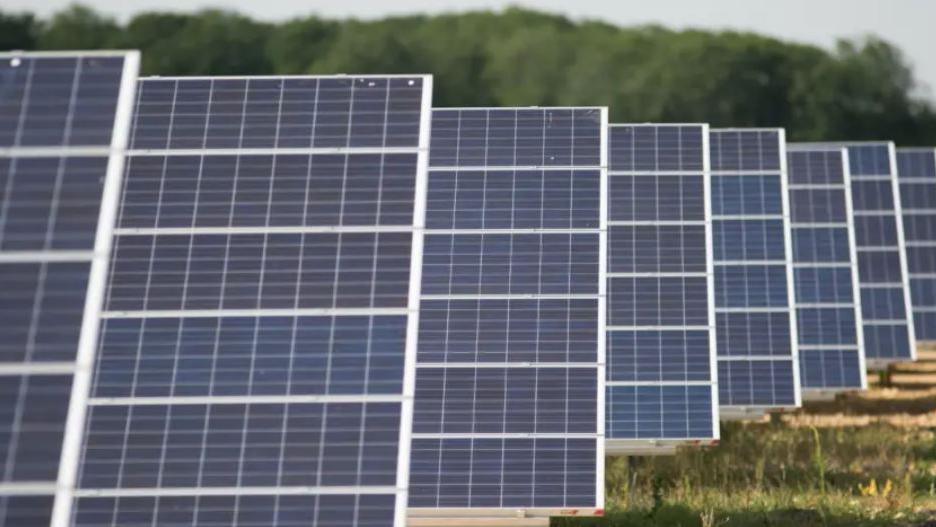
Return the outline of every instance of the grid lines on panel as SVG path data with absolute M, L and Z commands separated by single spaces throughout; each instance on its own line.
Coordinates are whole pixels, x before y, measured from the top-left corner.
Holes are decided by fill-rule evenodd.
M 793 282 L 788 199 L 786 195 L 787 181 L 784 131 L 780 129 L 714 129 L 709 133 L 712 175 L 712 212 L 714 239 L 714 253 L 719 401 L 724 414 L 751 409 L 765 410 L 795 407 L 800 405 L 798 358 L 795 352 L 797 328 L 793 304 Z
M 612 125 L 609 129 L 609 222 L 606 398 L 605 431 L 609 447 L 624 453 L 628 446 L 648 441 L 713 441 L 719 438 L 714 346 L 713 282 L 710 221 L 707 212 L 710 178 L 707 145 L 708 126 L 703 124 L 655 125 Z
M 574 108 L 508 109 L 437 109 L 433 111 L 423 262 L 409 507 L 423 509 L 600 507 L 602 500 L 599 401 L 601 385 L 601 290 L 603 150 L 601 143 L 606 116 L 605 109 Z
M 117 525 L 125 515 L 146 516 L 156 523 L 180 517 L 192 525 L 237 524 L 265 517 L 273 524 L 401 526 L 405 517 L 406 475 L 411 405 L 413 317 L 417 304 L 410 282 L 421 235 L 416 197 L 425 177 L 431 78 L 424 76 L 353 77 L 152 78 L 141 81 L 119 213 L 79 477 L 82 495 L 76 502 L 74 525 Z M 131 488 L 138 499 L 118 497 Z
M 936 148 L 898 148 L 896 152 L 901 209 L 912 308 L 915 339 L 921 341 L 936 341 Z
M 852 222 L 850 177 L 846 151 L 842 148 L 801 145 L 791 145 L 787 154 L 793 247 L 794 276 L 801 386 L 807 396 L 812 391 L 837 391 L 861 389 L 867 387 L 861 319 L 860 292 Z M 839 240 L 840 249 L 832 250 L 830 240 Z
M 901 198 L 895 146 L 890 142 L 844 143 L 848 152 L 852 192 L 852 204 L 860 286 L 865 356 L 870 367 L 880 367 L 892 362 L 914 360 L 916 355 L 916 347 L 909 285 L 904 223 L 901 213 Z
M 99 307 L 93 302 L 103 287 L 98 278 L 106 262 L 106 245 L 108 189 L 116 186 L 126 140 L 122 124 L 126 122 L 138 60 L 137 52 L 0 52 L 0 191 L 0 292 L 0 385 L 3 397 L 2 452 L 3 513 L 0 526 L 51 524 L 58 495 L 69 495 L 73 483 L 67 476 L 72 460 L 69 449 L 77 440 L 73 404 L 82 401 L 83 356 L 91 349 L 87 320 L 96 319 Z

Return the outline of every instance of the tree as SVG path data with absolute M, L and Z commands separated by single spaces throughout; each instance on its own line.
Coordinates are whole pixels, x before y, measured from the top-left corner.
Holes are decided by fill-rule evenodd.
M 58 49 L 62 50 L 83 49 L 91 50 L 110 47 L 119 39 L 121 30 L 113 19 L 104 17 L 87 7 L 75 4 L 54 15 L 49 23 L 45 25 L 39 35 L 38 42 L 38 47 L 44 49 Z
M 277 27 L 270 36 L 267 46 L 267 52 L 275 72 L 286 74 L 296 74 L 308 72 L 315 61 L 319 58 L 327 55 L 341 28 L 342 24 L 336 21 L 326 20 L 315 17 L 309 17 L 302 19 L 291 20 Z
M 17 14 L 8 14 L 0 13 L 0 50 L 28 50 L 36 48 L 37 42 L 37 34 L 39 29 L 33 15 L 25 13 Z
M 897 48 L 875 37 L 841 43 L 832 51 L 748 33 L 670 30 L 659 26 L 620 27 L 598 21 L 574 21 L 562 16 L 517 8 L 426 16 L 405 16 L 371 20 L 331 20 L 312 16 L 274 24 L 258 22 L 233 12 L 210 10 L 189 14 L 155 12 L 139 14 L 123 26 L 87 8 L 74 5 L 41 24 L 28 15 L 0 14 L 0 42 L 6 47 L 60 49 L 119 47 L 142 50 L 144 74 L 203 75 L 329 73 L 433 73 L 435 106 L 562 105 L 607 105 L 614 122 L 708 122 L 716 126 L 783 126 L 791 140 L 893 139 L 903 144 L 936 144 L 936 111 L 930 101 L 921 98 L 912 70 Z
M 166 13 L 148 13 L 140 15 L 131 20 L 121 41 L 122 47 L 137 48 L 143 52 L 143 71 L 148 74 L 175 75 L 238 75 L 253 74 L 258 75 L 272 73 L 273 69 L 265 50 L 272 27 L 268 24 L 260 23 L 235 13 L 217 10 L 206 10 L 190 15 L 182 15 Z

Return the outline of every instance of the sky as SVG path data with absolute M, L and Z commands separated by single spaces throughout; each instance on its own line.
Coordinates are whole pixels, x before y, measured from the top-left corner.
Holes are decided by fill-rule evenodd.
M 678 29 L 690 27 L 699 28 L 749 30 L 789 40 L 816 44 L 830 49 L 838 38 L 876 34 L 901 47 L 922 85 L 921 94 L 936 101 L 936 0 L 565 0 L 530 0 L 522 1 L 472 0 L 146 0 L 80 0 L 84 4 L 124 21 L 137 12 L 156 10 L 188 11 L 209 7 L 233 9 L 258 19 L 275 21 L 314 14 L 327 17 L 378 18 L 393 14 L 434 13 L 483 9 L 502 9 L 510 4 L 564 14 L 574 19 L 598 19 L 620 25 L 659 24 Z M 30 11 L 44 17 L 70 4 L 74 0 L 4 0 L 2 10 L 7 11 Z

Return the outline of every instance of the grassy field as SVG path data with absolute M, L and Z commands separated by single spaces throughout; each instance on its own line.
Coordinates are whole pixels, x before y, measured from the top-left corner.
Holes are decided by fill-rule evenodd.
M 553 520 L 553 526 L 718 527 L 907 526 L 936 527 L 936 389 L 888 390 L 877 389 L 862 395 L 853 395 L 834 402 L 810 404 L 802 411 L 768 422 L 723 424 L 721 445 L 703 450 L 687 449 L 674 456 L 638 459 L 632 466 L 625 457 L 609 460 L 607 471 L 607 517 L 599 520 Z

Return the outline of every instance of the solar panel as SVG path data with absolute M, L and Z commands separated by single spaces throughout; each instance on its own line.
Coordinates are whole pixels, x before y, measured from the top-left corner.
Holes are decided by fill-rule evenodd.
M 610 161 L 608 222 L 609 236 L 607 342 L 606 446 L 613 453 L 637 453 L 657 449 L 668 450 L 681 443 L 718 440 L 718 397 L 715 373 L 714 291 L 709 213 L 710 173 L 707 146 L 709 129 L 705 124 L 679 125 L 612 125 L 609 130 Z
M 842 391 L 867 388 L 863 341 L 858 270 L 851 205 L 851 184 L 846 151 L 842 147 L 805 145 L 788 145 L 787 161 L 789 180 L 788 184 L 793 242 L 793 259 L 801 385 L 804 398 L 822 397 Z
M 0 292 L 0 454 L 4 467 L 0 475 L 0 526 L 50 526 L 57 499 L 73 485 L 69 469 L 79 435 L 80 414 L 73 405 L 82 400 L 87 386 L 87 360 L 94 338 L 113 216 L 139 59 L 137 52 L 0 53 Z
M 504 109 L 435 109 L 433 115 L 426 211 L 410 488 L 410 516 L 457 517 L 468 509 L 524 509 L 531 513 L 593 510 L 603 507 L 603 355 L 603 224 L 606 108 Z
M 844 143 L 848 152 L 852 192 L 852 205 L 861 292 L 862 320 L 866 362 L 869 368 L 881 368 L 892 362 L 914 360 L 916 352 L 906 257 L 903 250 L 904 236 L 895 147 L 892 142 Z
M 710 148 L 712 175 L 712 217 L 714 238 L 715 298 L 719 398 L 722 418 L 754 416 L 770 410 L 800 406 L 799 367 L 794 345 L 797 339 L 796 322 L 792 307 L 794 295 L 791 259 L 784 130 L 780 129 L 753 129 L 719 129 L 710 131 Z
M 896 153 L 906 261 L 907 261 L 915 338 L 921 341 L 936 341 L 936 148 L 897 148 Z
M 117 527 L 132 523 L 208 525 L 404 526 L 414 370 L 417 293 L 421 245 L 419 189 L 425 185 L 431 93 L 430 76 L 151 78 L 140 82 L 116 227 L 82 447 L 78 460 L 72 524 L 78 527 Z

